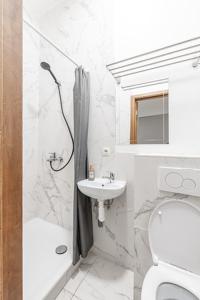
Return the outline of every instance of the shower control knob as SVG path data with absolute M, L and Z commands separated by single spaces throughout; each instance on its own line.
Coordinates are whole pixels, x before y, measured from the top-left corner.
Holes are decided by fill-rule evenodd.
M 48 154 L 50 155 L 49 158 L 46 160 L 48 161 L 52 162 L 50 161 L 56 161 L 57 160 L 56 153 L 57 152 L 53 152 Z
M 55 159 L 56 157 L 56 152 L 48 153 L 51 155 L 49 156 Z
M 55 162 L 56 161 L 63 162 L 63 158 L 60 156 L 58 157 L 56 153 L 57 152 L 53 152 L 48 154 L 50 155 L 49 158 L 46 160 L 49 162 Z

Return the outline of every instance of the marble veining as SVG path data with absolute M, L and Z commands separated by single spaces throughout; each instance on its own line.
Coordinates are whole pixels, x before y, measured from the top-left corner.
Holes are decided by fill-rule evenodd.
M 91 252 L 88 257 L 88 258 L 84 260 L 79 269 L 72 277 L 66 285 L 59 295 L 56 300 L 66 300 L 70 299 L 77 300 L 75 299 L 86 300 L 108 300 L 112 299 L 123 300 L 133 300 L 133 286 L 134 280 L 132 271 L 125 269 L 117 265 L 117 264 Z
M 52 67 L 62 84 L 63 105 L 66 116 L 73 131 L 73 96 L 74 74 L 74 66 L 67 60 L 56 50 L 41 38 L 25 24 L 24 25 L 24 91 L 24 103 L 23 107 L 24 131 L 24 149 L 23 153 L 24 161 L 24 175 L 23 177 L 24 197 L 23 217 L 25 222 L 35 217 L 39 217 L 49 222 L 63 226 L 69 233 L 69 246 L 71 249 L 72 243 L 73 204 L 74 174 L 73 160 L 66 169 L 58 173 L 52 171 L 47 160 L 50 152 L 54 152 L 63 157 L 64 161 L 68 158 L 71 151 L 71 140 L 61 114 L 57 88 L 54 82 L 47 72 L 41 69 L 40 64 L 41 61 L 48 61 Z M 69 70 L 68 75 L 66 70 Z M 54 166 L 59 168 L 59 165 Z
M 142 284 L 146 273 L 153 263 L 149 244 L 148 229 L 149 218 L 155 207 L 164 201 L 171 199 L 192 199 L 192 196 L 167 192 L 162 192 L 159 190 L 157 177 L 159 166 L 164 166 L 190 168 L 200 168 L 200 159 L 167 157 L 145 156 L 135 156 L 135 175 L 134 210 L 134 277 L 135 281 L 134 290 L 134 300 L 141 300 L 141 294 Z
M 38 116 L 39 98 L 39 67 L 38 69 L 39 53 L 38 51 L 40 43 L 40 40 L 38 36 L 28 28 L 24 25 L 23 42 L 23 72 L 24 76 L 23 85 L 23 201 L 24 221 L 27 221 L 35 216 L 37 209 L 37 199 L 34 191 L 37 180 L 37 171 L 38 153 L 37 149 L 38 141 L 38 128 L 39 120 Z
M 188 196 L 159 191 L 157 184 L 158 166 L 200 168 L 199 159 L 155 156 L 136 156 L 130 153 L 115 153 L 116 135 L 116 127 L 120 121 L 119 110 L 116 123 L 116 103 L 115 99 L 116 87 L 115 83 L 104 66 L 114 59 L 112 19 L 114 1 L 70 0 L 62 1 L 40 19 L 39 26 L 41 30 L 45 34 L 71 57 L 90 72 L 91 101 L 90 110 L 88 147 L 89 153 L 89 161 L 95 165 L 96 176 L 101 176 L 111 170 L 115 173 L 117 178 L 127 181 L 127 188 L 125 194 L 114 201 L 112 208 L 106 211 L 106 220 L 103 228 L 98 227 L 95 210 L 93 206 L 93 226 L 96 249 L 112 259 L 112 264 L 94 254 L 89 257 L 81 266 L 78 273 L 72 278 L 57 299 L 91 300 L 98 299 L 120 299 L 132 299 L 131 293 L 126 294 L 123 289 L 119 290 L 116 285 L 124 279 L 126 288 L 129 292 L 131 284 L 127 286 L 127 279 L 133 281 L 131 270 L 135 272 L 135 290 L 134 300 L 140 300 L 140 296 L 143 280 L 147 270 L 153 264 L 148 239 L 148 227 L 149 217 L 156 205 L 167 199 L 174 198 L 183 199 Z M 74 65 L 28 28 L 25 24 L 24 29 L 24 195 L 24 222 L 36 216 L 38 216 L 53 223 L 59 224 L 72 232 L 73 183 L 73 160 L 68 168 L 58 174 L 51 171 L 46 160 L 50 152 L 55 151 L 66 159 L 72 146 L 60 113 L 59 101 L 55 85 L 48 73 L 39 67 L 40 61 L 48 61 L 58 78 L 62 83 L 62 91 L 66 116 L 73 131 L 73 101 Z M 105 146 L 111 149 L 111 157 L 103 157 L 102 150 Z M 127 108 L 123 109 L 123 118 L 128 120 Z M 123 136 L 122 142 L 126 144 L 127 136 Z M 115 272 L 120 274 L 119 278 L 113 278 Z M 108 275 L 106 283 L 101 279 Z M 118 143 L 121 136 L 117 136 Z M 131 269 L 125 271 L 123 267 Z
M 120 164 L 119 178 L 123 179 L 120 174 L 123 173 L 123 166 L 115 160 L 114 148 L 115 144 L 115 83 L 106 68 L 106 64 L 113 59 L 113 36 L 112 31 L 113 1 L 93 1 L 89 0 L 83 1 L 77 0 L 55 6 L 53 11 L 49 10 L 39 23 L 40 30 L 77 62 L 90 72 L 90 81 L 91 93 L 88 146 L 89 156 L 89 161 L 95 165 L 96 176 L 102 176 L 106 172 L 115 168 L 115 163 Z M 64 102 L 64 110 L 73 130 L 73 101 L 74 65 L 40 38 L 38 47 L 36 52 L 39 56 L 37 65 L 39 77 L 38 98 L 38 142 L 38 154 L 38 160 L 36 176 L 33 187 L 30 191 L 35 203 L 25 210 L 25 215 L 37 215 L 51 222 L 61 225 L 72 231 L 73 177 L 73 163 L 65 170 L 58 174 L 53 173 L 46 162 L 49 152 L 56 152 L 66 158 L 70 151 L 71 144 L 61 117 L 56 86 L 47 73 L 39 68 L 39 61 L 45 61 L 49 62 L 58 79 L 62 81 L 62 90 Z M 133 212 L 131 192 L 130 191 L 128 201 L 124 198 L 119 199 L 107 213 L 107 220 L 103 229 L 98 228 L 95 214 L 93 215 L 94 225 L 95 246 L 112 256 L 122 265 L 133 268 L 132 256 L 133 249 L 131 236 L 133 232 L 132 220 L 131 216 Z M 102 157 L 102 150 L 105 146 L 111 148 L 111 157 Z M 108 242 L 105 250 L 105 244 L 104 240 Z

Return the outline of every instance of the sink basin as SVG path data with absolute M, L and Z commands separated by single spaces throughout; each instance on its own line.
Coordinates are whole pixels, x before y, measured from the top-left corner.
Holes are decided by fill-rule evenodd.
M 110 181 L 110 179 L 100 178 L 95 178 L 94 182 L 87 179 L 83 180 L 82 180 L 77 183 L 79 190 L 84 194 L 98 201 L 98 219 L 100 223 L 98 224 L 102 224 L 105 220 L 105 208 L 104 201 L 106 200 L 110 200 L 119 197 L 125 190 L 126 186 L 126 182 L 124 181 L 116 180 Z
M 81 192 L 86 195 L 92 198 L 96 199 L 100 201 L 103 201 L 115 198 L 121 195 L 124 191 L 126 186 L 126 182 L 125 181 L 115 180 L 111 182 L 110 181 L 109 179 L 101 178 L 97 178 L 93 181 L 91 181 L 87 179 L 78 182 L 78 187 Z

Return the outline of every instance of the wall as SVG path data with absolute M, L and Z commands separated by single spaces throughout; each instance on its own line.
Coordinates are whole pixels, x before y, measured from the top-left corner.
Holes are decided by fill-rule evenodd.
M 114 153 L 115 137 L 115 84 L 105 67 L 107 62 L 113 59 L 113 39 L 112 28 L 113 24 L 112 20 L 113 16 L 113 12 L 112 1 L 93 1 L 89 0 L 83 1 L 77 0 L 75 1 L 69 1 L 53 10 L 53 14 L 54 18 L 52 18 L 52 13 L 47 14 L 41 24 L 42 31 L 63 50 L 79 64 L 83 65 L 84 68 L 90 72 L 91 86 L 91 101 L 89 127 L 89 156 L 90 162 L 95 164 L 96 173 L 100 174 L 103 168 L 102 166 L 106 160 L 102 156 L 102 150 L 104 146 L 111 147 L 111 153 Z
M 121 197 L 114 202 L 112 208 L 106 212 L 106 222 L 103 228 L 98 228 L 95 209 L 93 209 L 94 241 L 96 248 L 111 258 L 128 267 L 133 269 L 133 187 L 132 183 L 133 177 L 133 168 L 129 169 L 130 161 L 123 155 L 115 157 L 115 83 L 105 67 L 108 62 L 112 61 L 114 57 L 113 40 L 113 1 L 95 1 L 88 0 L 83 2 L 78 0 L 61 4 L 55 7 L 39 20 L 40 28 L 47 36 L 77 62 L 90 72 L 91 84 L 91 98 L 89 128 L 89 161 L 95 165 L 96 176 L 101 176 L 113 169 L 118 178 L 125 178 L 128 182 L 126 197 Z M 50 171 L 46 162 L 47 152 L 56 151 L 61 154 L 68 140 L 60 141 L 60 137 L 66 137 L 66 130 L 61 124 L 56 88 L 48 73 L 39 68 L 39 80 L 38 129 L 38 158 L 37 177 L 31 194 L 36 207 L 32 215 L 37 215 L 49 221 L 61 224 L 67 227 L 72 216 L 70 206 L 73 200 L 73 195 L 71 187 L 73 175 L 72 170 L 72 165 L 62 174 L 55 174 Z M 52 68 L 65 85 L 63 89 L 64 99 L 68 99 L 65 110 L 72 125 L 72 83 L 74 79 L 74 70 L 67 60 L 62 58 L 59 54 L 41 40 L 39 54 L 40 60 L 45 60 L 51 63 Z M 105 158 L 102 154 L 102 150 L 105 146 L 110 148 L 111 156 Z M 126 163 L 127 169 L 123 170 Z
M 106 166 L 108 170 L 112 170 L 116 174 L 116 179 L 125 180 L 127 184 L 126 190 L 124 194 L 118 198 L 114 199 L 114 201 L 110 209 L 105 211 L 105 223 L 103 228 L 99 228 L 96 221 L 95 217 L 93 226 L 94 228 L 95 246 L 111 259 L 115 260 L 119 264 L 133 270 L 134 266 L 134 217 L 133 219 L 134 211 L 134 155 L 127 155 L 126 153 L 120 154 L 116 153 L 112 161 Z M 95 216 L 95 210 L 94 213 Z
M 171 0 L 166 1 L 152 0 L 151 1 L 145 0 L 136 1 L 128 0 L 123 1 L 117 0 L 114 7 L 115 11 L 115 55 L 116 60 L 122 59 L 146 52 L 147 51 L 178 42 L 193 37 L 199 36 L 199 22 L 198 13 L 200 8 L 200 4 L 198 0 L 182 0 L 184 1 L 179 0 L 175 1 Z
M 98 228 L 95 207 L 93 210 L 94 244 L 97 250 L 115 260 L 122 265 L 133 269 L 133 217 L 133 168 L 129 169 L 130 161 L 126 156 L 120 155 L 115 157 L 114 149 L 115 145 L 115 83 L 105 67 L 107 63 L 113 59 L 113 30 L 112 26 L 113 10 L 112 1 L 84 1 L 84 6 L 81 1 L 72 1 L 65 5 L 54 9 L 54 19 L 51 13 L 47 14 L 44 20 L 41 24 L 42 31 L 52 40 L 63 49 L 76 61 L 81 64 L 90 72 L 91 84 L 91 97 L 89 127 L 89 139 L 88 143 L 89 151 L 89 161 L 95 165 L 96 176 L 106 175 L 108 171 L 113 170 L 120 179 L 124 178 L 128 181 L 128 185 L 126 193 L 126 197 L 122 197 L 114 201 L 111 209 L 106 211 L 106 222 L 103 228 Z M 104 146 L 111 148 L 111 156 L 105 157 L 101 154 Z M 71 71 L 66 67 L 66 78 Z M 123 168 L 126 164 L 126 169 Z
M 115 52 L 116 60 L 129 57 L 183 40 L 192 38 L 199 35 L 198 30 L 200 23 L 198 16 L 198 12 L 200 8 L 199 1 L 194 0 L 190 2 L 186 0 L 182 1 L 159 1 L 155 0 L 149 1 L 143 0 L 138 2 L 126 0 L 126 5 L 120 1 L 117 2 L 116 10 L 115 33 Z M 200 143 L 197 142 L 197 138 L 200 127 L 198 120 L 199 103 L 200 91 L 199 85 L 200 71 L 191 67 L 192 63 L 190 62 L 176 66 L 139 74 L 122 80 L 122 85 L 138 83 L 163 78 L 169 78 L 169 102 L 170 144 L 163 146 L 138 146 L 118 147 L 118 151 L 130 151 L 134 153 L 141 153 L 151 154 L 155 153 L 189 155 L 199 155 L 200 151 Z M 155 87 L 150 89 L 139 89 L 126 92 L 117 91 L 117 99 L 121 102 L 120 106 L 122 106 L 125 98 L 129 101 L 129 95 L 142 94 L 148 91 L 154 91 Z M 128 140 L 122 135 L 120 143 L 124 143 Z M 124 119 L 122 115 L 121 125 L 117 124 L 117 128 L 122 127 Z M 160 91 L 162 88 L 160 85 L 155 88 Z M 137 30 L 130 30 L 130 28 L 137 28 Z M 136 12 L 133 17 L 132 12 Z M 192 147 L 195 143 L 196 147 Z
M 47 220 L 67 227 L 67 220 L 69 220 L 67 214 L 72 208 L 72 202 L 70 199 L 71 207 L 67 207 L 68 200 L 66 197 L 67 194 L 71 200 L 71 194 L 73 190 L 73 162 L 67 169 L 60 173 L 56 174 L 51 171 L 46 160 L 51 152 L 55 151 L 60 154 L 67 155 L 70 151 L 71 142 L 60 112 L 59 100 L 56 87 L 49 74 L 40 68 L 40 61 L 47 60 L 53 64 L 55 59 L 58 63 L 54 69 L 59 78 L 63 78 L 62 83 L 63 85 L 62 90 L 64 101 L 64 109 L 69 112 L 68 118 L 71 126 L 73 126 L 73 111 L 72 102 L 73 76 L 74 67 L 59 54 L 26 25 L 24 27 L 24 126 L 24 220 L 26 221 L 36 216 L 44 218 Z M 65 77 L 65 69 L 71 69 L 71 76 Z M 67 191 L 63 190 L 63 195 L 62 190 L 65 185 Z
M 51 170 L 47 161 L 50 152 L 57 152 L 65 161 L 71 151 L 71 141 L 65 124 L 61 114 L 57 88 L 49 73 L 40 68 L 40 61 L 48 61 L 59 80 L 60 79 L 62 83 L 63 106 L 70 125 L 73 132 L 73 96 L 74 74 L 74 66 L 67 60 L 56 50 L 41 38 L 30 28 L 24 23 L 23 62 L 24 75 L 23 112 L 23 164 L 24 168 L 23 185 L 23 217 L 25 222 L 35 217 L 39 217 L 64 227 L 68 230 L 69 247 L 72 246 L 73 197 L 74 182 L 73 178 L 73 160 L 66 169 L 60 172 L 56 173 Z M 33 23 L 35 19 L 30 17 L 24 11 L 24 17 Z M 66 70 L 69 70 L 69 75 L 66 77 Z
M 134 256 L 135 300 L 140 300 L 142 283 L 145 275 L 148 269 L 152 264 L 152 260 L 148 240 L 148 232 L 147 232 L 149 217 L 154 207 L 163 200 L 173 197 L 184 198 L 188 196 L 182 195 L 176 195 L 169 193 L 160 192 L 157 185 L 157 169 L 159 165 L 195 168 L 199 168 L 200 143 L 198 139 L 200 125 L 198 113 L 200 109 L 199 99 L 200 95 L 199 81 L 200 79 L 200 70 L 191 68 L 192 62 L 177 66 L 156 71 L 148 72 L 122 80 L 121 85 L 135 84 L 147 81 L 169 77 L 169 145 L 124 145 L 128 142 L 130 134 L 129 129 L 130 112 L 129 108 L 131 95 L 141 94 L 157 90 L 161 90 L 167 86 L 160 86 L 123 92 L 120 87 L 117 87 L 117 101 L 116 105 L 117 111 L 116 125 L 117 129 L 116 133 L 118 146 L 116 147 L 117 155 L 122 154 L 126 157 L 127 161 L 134 161 L 128 168 L 134 168 L 133 181 L 133 187 L 134 193 L 132 197 L 133 204 L 134 232 L 132 236 L 134 240 Z M 126 58 L 187 39 L 200 35 L 198 30 L 200 23 L 198 15 L 200 4 L 197 0 L 172 1 L 146 0 L 136 1 L 126 0 L 126 1 L 116 1 L 115 12 L 115 59 L 118 60 Z
M 24 71 L 26 79 L 24 83 L 25 95 L 24 115 L 27 121 L 24 125 L 24 130 L 28 132 L 24 137 L 24 167 L 26 175 L 24 181 L 24 211 L 25 221 L 37 215 L 53 223 L 59 224 L 72 231 L 73 183 L 73 164 L 60 173 L 55 173 L 50 170 L 46 160 L 50 152 L 54 151 L 66 155 L 70 151 L 71 143 L 61 116 L 56 87 L 49 74 L 39 67 L 39 62 L 44 60 L 50 63 L 54 72 L 62 83 L 62 90 L 66 115 L 73 128 L 73 105 L 72 92 L 74 80 L 74 66 L 50 46 L 36 35 L 25 25 L 24 57 L 25 65 Z M 100 176 L 109 170 L 108 164 L 112 162 L 114 156 L 115 136 L 115 84 L 105 67 L 108 61 L 113 60 L 113 49 L 112 18 L 113 12 L 112 1 L 95 1 L 88 0 L 83 2 L 78 0 L 66 2 L 62 1 L 52 10 L 39 14 L 39 10 L 26 9 L 28 17 L 33 13 L 31 20 L 37 27 L 79 64 L 83 65 L 90 73 L 91 85 L 91 98 L 89 128 L 89 161 L 95 165 L 96 175 Z M 111 246 L 106 250 L 117 259 L 121 255 L 125 256 L 125 250 L 117 250 L 116 240 L 111 240 Z M 97 234 L 102 231 L 96 225 L 97 221 L 94 213 L 95 244 L 103 251 L 105 245 L 98 242 L 100 238 Z M 111 157 L 102 157 L 102 150 L 104 146 L 111 148 Z M 126 207 L 123 202 L 119 202 L 112 213 L 121 209 L 126 215 Z M 122 231 L 118 243 L 124 236 Z
M 24 24 L 23 31 L 23 217 L 25 222 L 32 218 L 36 215 L 37 211 L 37 205 L 36 198 L 34 193 L 35 187 L 37 181 L 38 161 L 38 124 L 39 120 L 38 116 L 39 98 L 39 56 L 40 40 L 37 34 L 36 34 Z

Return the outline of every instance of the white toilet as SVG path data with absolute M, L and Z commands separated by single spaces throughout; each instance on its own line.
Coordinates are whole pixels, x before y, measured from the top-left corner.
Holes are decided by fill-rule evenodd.
M 191 201 L 179 200 L 167 200 L 158 206 L 153 212 L 150 219 L 148 231 L 149 235 L 149 241 L 154 264 L 149 270 L 146 275 L 143 283 L 141 300 L 200 300 L 200 201 L 198 200 Z

